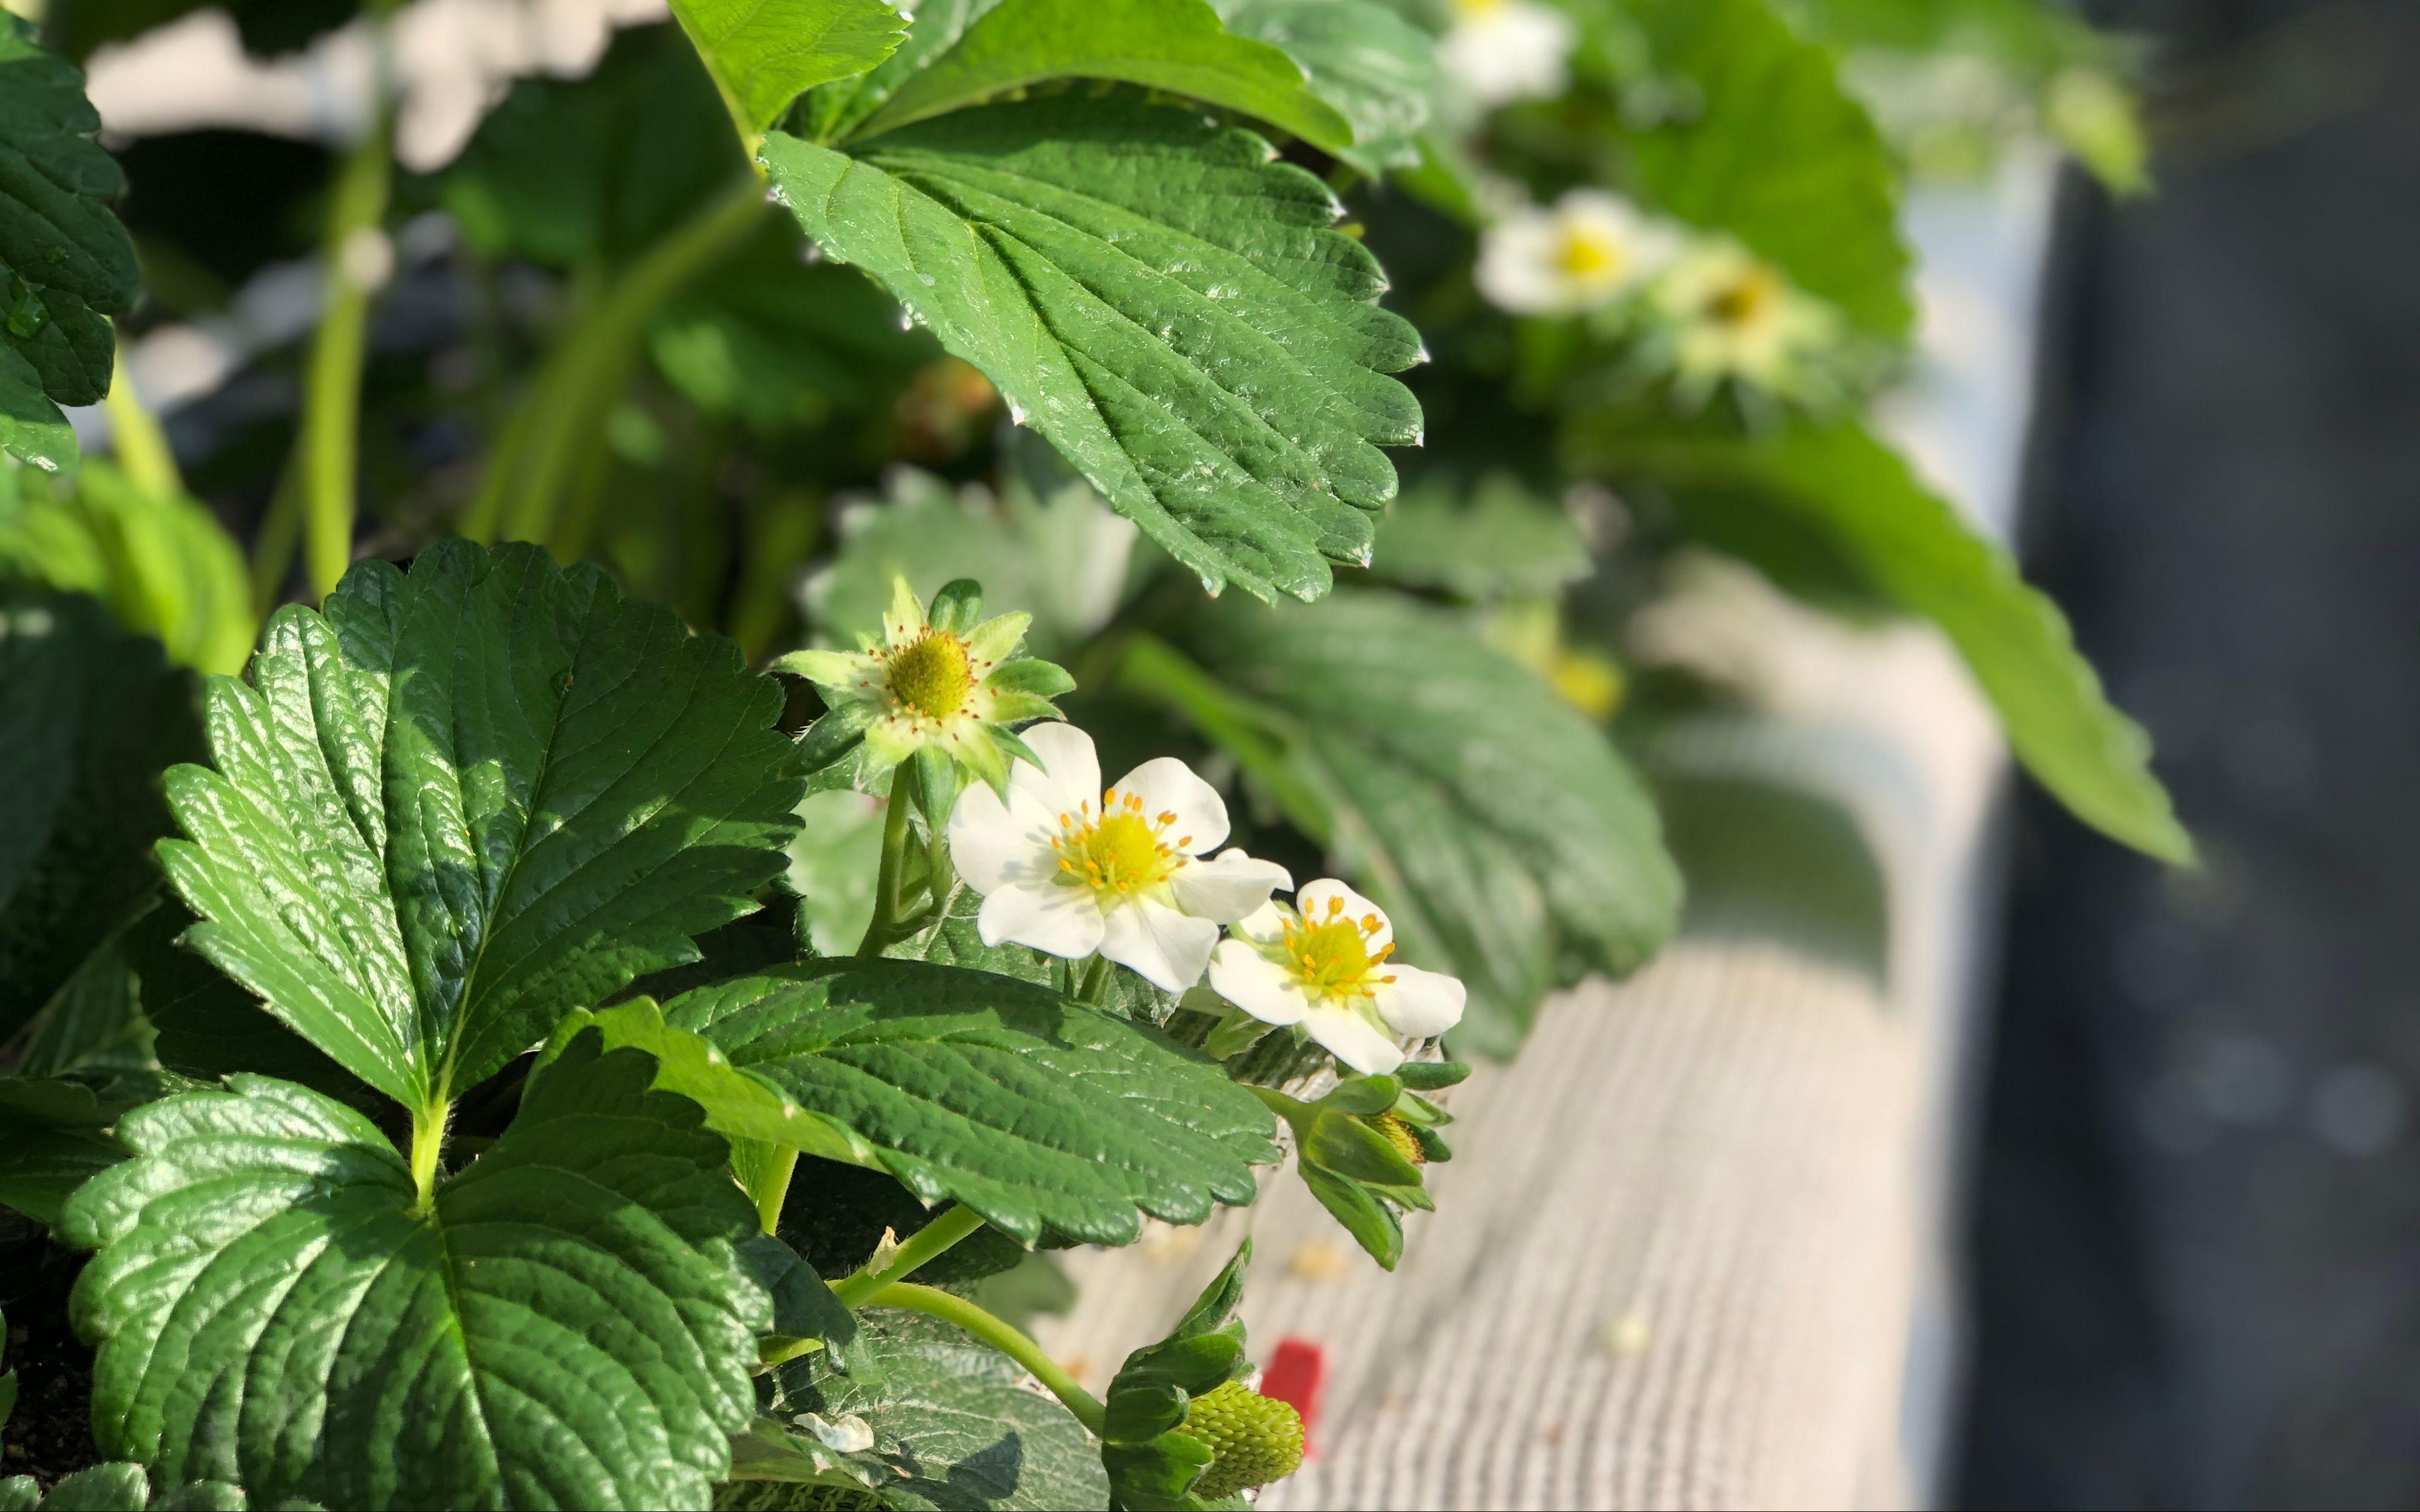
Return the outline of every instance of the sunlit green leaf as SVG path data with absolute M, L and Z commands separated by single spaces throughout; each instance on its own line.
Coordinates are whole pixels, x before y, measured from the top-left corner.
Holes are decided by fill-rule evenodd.
M 905 17 L 879 0 L 673 0 L 673 9 L 736 113 L 752 130 L 763 131 L 800 94 L 820 85 L 863 73 L 895 51 L 908 25 Z

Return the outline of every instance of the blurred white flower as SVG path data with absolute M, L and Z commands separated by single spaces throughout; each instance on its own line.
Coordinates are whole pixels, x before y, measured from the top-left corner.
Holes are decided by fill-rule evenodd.
M 1443 67 L 1481 105 L 1492 107 L 1523 99 L 1551 97 L 1561 92 L 1567 81 L 1567 62 L 1577 41 L 1577 29 L 1568 14 L 1540 0 L 1453 0 L 1454 22 L 1440 42 L 1438 56 Z
M 1792 287 L 1780 270 L 1727 239 L 1704 241 L 1675 261 L 1651 292 L 1652 305 L 1671 325 L 1675 367 L 1683 393 L 1701 397 L 1726 378 L 1740 378 L 1776 394 L 1799 396 L 1822 381 L 1807 359 L 1834 343 L 1839 332 L 1832 309 Z
M 1002 795 L 977 787 L 959 799 L 947 828 L 958 872 L 985 897 L 977 925 L 986 946 L 1012 941 L 1072 960 L 1101 953 L 1170 992 L 1183 992 L 1200 980 L 1223 925 L 1243 918 L 1293 882 L 1284 869 L 1233 849 L 1210 856 L 1229 835 L 1228 814 L 1217 791 L 1173 757 L 1145 762 L 1104 793 L 1094 741 L 1074 726 L 1054 721 L 1027 729 L 1022 737 L 1041 764 L 1015 764 Z
M 1515 209 L 1484 232 L 1475 275 L 1481 293 L 1498 307 L 1513 314 L 1568 316 L 1601 306 L 1640 286 L 1669 264 L 1681 246 L 1680 237 L 1668 226 L 1649 219 L 1622 196 L 1598 190 L 1568 191 L 1553 207 Z
M 1404 1058 L 1398 1038 L 1419 1039 L 1444 1033 L 1462 1019 L 1466 995 L 1463 982 L 1452 977 L 1392 963 L 1392 927 L 1382 910 L 1341 881 L 1323 878 L 1301 888 L 1295 907 L 1272 900 L 1236 926 L 1211 959 L 1208 977 L 1214 990 L 1247 1014 L 1273 1026 L 1301 1025 L 1310 1036 L 1352 1070 L 1368 1075 L 1392 1072 Z

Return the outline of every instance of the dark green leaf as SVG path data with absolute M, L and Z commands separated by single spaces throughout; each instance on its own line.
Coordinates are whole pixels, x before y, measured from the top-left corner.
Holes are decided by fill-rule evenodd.
M 1303 70 L 1280 49 L 1228 32 L 1207 0 L 1125 0 L 1107 8 L 1090 0 L 1003 0 L 975 17 L 947 50 L 890 89 L 881 104 L 854 124 L 852 135 L 873 136 L 1051 81 L 1080 78 L 1111 80 L 1196 99 L 1255 117 L 1332 152 L 1350 147 L 1354 133 L 1346 119 L 1306 86 Z
M 727 1057 L 736 1086 L 707 1103 L 711 1115 L 751 1120 L 731 1132 L 782 1139 L 830 1157 L 824 1128 L 845 1127 L 863 1145 L 853 1163 L 881 1165 L 929 1202 L 954 1197 L 1029 1243 L 1047 1230 L 1091 1242 L 1125 1243 L 1138 1236 L 1140 1212 L 1180 1224 L 1204 1221 L 1218 1203 L 1247 1204 L 1255 1193 L 1250 1165 L 1275 1160 L 1269 1114 L 1210 1062 L 1141 1026 L 1072 1002 L 1045 988 L 974 971 L 894 960 L 814 962 L 690 993 L 666 1007 L 668 1026 L 702 1036 Z
M 814 1412 L 827 1420 L 861 1418 L 875 1434 L 870 1457 L 883 1474 L 879 1491 L 884 1506 L 908 1509 L 1063 1509 L 1104 1506 L 1109 1495 L 1091 1437 L 1060 1402 L 1023 1386 L 1018 1369 L 1003 1356 L 934 1319 L 881 1308 L 867 1316 L 867 1343 L 878 1378 L 834 1377 L 811 1356 L 781 1369 L 775 1412 L 784 1415 Z
M 92 1387 L 96 1435 L 105 1446 L 152 1464 L 166 1477 L 232 1480 L 264 1504 L 302 1498 L 334 1507 L 701 1505 L 728 1465 L 728 1436 L 754 1412 L 747 1366 L 771 1309 L 734 1251 L 754 1229 L 747 1201 L 723 1173 L 724 1147 L 684 1101 L 647 1090 L 654 1069 L 641 1054 L 602 1054 L 586 1039 L 533 1080 L 517 1120 L 487 1153 L 419 1207 L 403 1158 L 362 1115 L 293 1085 L 255 1077 L 137 1109 L 117 1126 L 138 1157 L 85 1187 L 71 1207 L 66 1230 L 74 1242 L 97 1249 L 72 1296 L 79 1330 L 101 1340 Z M 240 1398 L 190 1389 L 211 1379 L 243 1381 Z
M 1225 0 L 1220 5 L 1229 31 L 1280 48 L 1305 70 L 1311 92 L 1336 110 L 1351 127 L 1352 146 L 1335 154 L 1368 175 L 1419 163 L 1421 155 L 1416 138 L 1428 123 L 1440 83 L 1435 39 L 1382 0 Z
M 690 938 L 752 910 L 751 893 L 781 872 L 800 790 L 789 746 L 772 727 L 783 699 L 772 681 L 747 672 L 729 641 L 692 635 L 661 606 L 626 603 L 598 568 L 558 569 L 538 548 L 446 543 L 421 555 L 409 578 L 382 562 L 357 564 L 318 613 L 290 606 L 273 619 L 248 684 L 215 678 L 209 697 L 215 771 L 185 765 L 169 774 L 170 801 L 191 839 L 160 847 L 173 881 L 199 917 L 184 939 L 354 1075 L 414 1107 L 469 1087 L 546 1036 L 575 1006 L 605 1000 L 636 977 L 695 958 Z
M 1471 996 L 1455 1041 L 1500 1056 L 1515 1048 L 1566 949 L 1614 974 L 1635 969 L 1672 934 L 1682 891 L 1651 802 L 1636 776 L 1601 732 L 1532 673 L 1487 647 L 1458 621 L 1386 594 L 1354 594 L 1294 612 L 1222 607 L 1197 613 L 1178 632 L 1201 667 L 1147 672 L 1146 681 L 1243 762 L 1247 779 L 1276 795 L 1295 822 L 1331 845 L 1342 867 L 1389 909 L 1407 963 L 1461 976 Z M 1241 700 L 1239 718 L 1225 717 L 1207 699 Z M 1205 689 L 1182 683 L 1187 671 L 1217 681 Z M 1255 750 L 1252 719 L 1272 745 Z
M 1862 108 L 1841 89 L 1831 52 L 1796 35 L 1765 0 L 1641 0 L 1637 7 L 1656 69 L 1688 80 L 1702 102 L 1697 114 L 1639 133 L 1630 143 L 1630 161 L 1641 190 L 1662 209 L 1699 225 L 1728 232 L 1785 270 L 1797 286 L 1838 306 L 1852 322 L 1885 337 L 1903 336 L 1914 320 L 1908 286 L 1910 255 L 1898 232 L 1896 172 L 1888 150 Z
M 1378 446 L 1410 444 L 1421 434 L 1418 406 L 1391 374 L 1419 360 L 1419 339 L 1406 323 L 1373 303 L 1385 282 L 1370 254 L 1331 228 L 1337 203 L 1316 178 L 1270 158 L 1261 138 L 1183 112 L 1123 100 L 1065 97 L 966 110 L 867 141 L 855 158 L 775 132 L 762 155 L 777 192 L 827 253 L 866 269 L 955 353 L 987 374 L 1021 417 L 1076 464 L 1111 503 L 1216 590 L 1232 579 L 1258 596 L 1323 594 L 1332 561 L 1366 561 L 1376 511 L 1395 493 L 1394 470 Z
M 134 913 L 158 881 L 151 846 L 170 826 L 160 795 L 160 772 L 170 764 L 199 755 L 201 743 L 190 676 L 166 666 L 157 643 L 117 631 L 92 599 L 0 580 L 0 1040 L 5 1040 L 45 1004 L 115 930 Z
M 673 8 L 733 110 L 734 116 L 749 129 L 763 131 L 806 89 L 863 73 L 892 54 L 908 26 L 903 15 L 878 0 L 673 0 Z
M 855 1315 L 835 1296 L 826 1283 L 795 1249 L 772 1235 L 758 1233 L 740 1246 L 739 1257 L 771 1299 L 772 1314 L 767 1343 L 776 1345 L 811 1338 L 821 1343 L 838 1368 L 852 1373 L 869 1365 Z
M 149 1483 L 141 1465 L 119 1462 L 94 1466 L 62 1476 L 46 1494 L 39 1493 L 31 1477 L 14 1477 L 0 1484 L 0 1509 L 48 1512 L 143 1512 L 149 1501 Z
M 125 1159 L 126 1152 L 104 1130 L 114 1116 L 88 1085 L 68 1079 L 0 1077 L 0 1204 L 49 1227 L 57 1227 L 66 1202 L 89 1178 Z
M 101 119 L 85 97 L 83 76 L 72 64 L 34 45 L 32 25 L 13 15 L 0 14 L 0 348 L 15 360 L 0 362 L 0 443 L 33 465 L 59 471 L 73 459 L 71 441 L 58 437 L 56 406 L 96 404 L 108 392 L 116 346 L 109 316 L 131 308 L 141 287 L 132 239 L 105 205 L 124 189 L 124 177 L 114 160 L 93 139 Z M 39 384 L 39 397 L 28 393 L 27 374 Z
M 2153 856 L 2180 862 L 2193 856 L 2193 841 L 2175 818 L 2169 796 L 2149 769 L 2149 741 L 2138 726 L 2108 703 L 2097 676 L 2074 648 L 2067 624 L 2054 603 L 2026 585 L 2007 551 L 1971 531 L 1948 504 L 1921 486 L 1900 456 L 1858 427 L 1799 425 L 1752 440 L 1715 439 L 1615 444 L 1607 459 L 1649 473 L 1674 487 L 1686 528 L 1720 546 L 1744 517 L 1776 517 L 1823 536 L 1882 600 L 1935 622 L 1954 642 L 1998 711 L 2011 745 L 2028 771 L 2085 822 Z

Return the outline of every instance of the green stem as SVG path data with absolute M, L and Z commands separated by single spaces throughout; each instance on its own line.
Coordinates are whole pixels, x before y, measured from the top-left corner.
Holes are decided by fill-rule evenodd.
M 959 1204 L 939 1215 L 899 1245 L 878 1271 L 870 1263 L 830 1288 L 844 1304 L 855 1309 L 887 1286 L 897 1283 L 964 1239 L 985 1227 L 985 1220 L 971 1209 Z
M 912 806 L 905 790 L 904 771 L 894 774 L 892 791 L 885 811 L 881 854 L 876 882 L 874 915 L 856 952 L 859 957 L 877 956 L 891 942 L 899 918 L 901 876 L 908 841 L 909 810 Z
M 1114 969 L 1113 964 L 1105 956 L 1095 956 L 1088 966 L 1078 992 L 1078 1000 L 1090 1004 L 1099 1005 L 1105 1002 Z
M 392 112 L 382 103 L 371 131 L 346 156 L 334 189 L 322 249 L 328 293 L 309 354 L 299 446 L 306 563 L 314 596 L 325 598 L 351 562 L 355 513 L 359 412 L 372 283 L 356 249 L 379 233 L 390 194 Z
M 302 498 L 300 457 L 291 459 L 284 470 L 256 533 L 250 563 L 256 611 L 264 619 L 276 607 L 287 585 L 301 539 Z
M 183 492 L 180 475 L 161 424 L 135 393 L 122 360 L 116 364 L 104 400 L 110 422 L 113 453 L 118 468 L 139 491 L 153 498 L 173 498 Z
M 744 1174 L 743 1185 L 755 1200 L 762 1232 L 768 1235 L 775 1233 L 800 1153 L 796 1148 L 769 1146 L 759 1154 L 751 1170 Z M 733 1151 L 735 1168 L 740 1164 L 740 1150 L 736 1143 Z
M 533 386 L 530 398 L 489 463 L 489 472 L 461 524 L 462 533 L 484 542 L 502 536 L 553 544 L 561 532 L 584 540 L 593 532 L 594 500 L 574 502 L 575 518 L 559 522 L 559 505 L 578 459 L 597 443 L 605 413 L 625 389 L 646 327 L 662 304 L 744 239 L 769 211 L 763 186 L 752 176 L 704 215 L 682 225 L 652 245 L 587 307 L 548 358 Z
M 945 1320 L 1010 1357 L 1053 1393 L 1096 1438 L 1105 1431 L 1105 1407 L 1027 1335 L 978 1306 L 945 1291 L 912 1284 L 896 1284 L 875 1294 L 867 1304 L 915 1311 Z
M 410 1163 L 416 1194 L 415 1209 L 425 1211 L 431 1206 L 451 1104 L 441 1098 L 414 1113 Z

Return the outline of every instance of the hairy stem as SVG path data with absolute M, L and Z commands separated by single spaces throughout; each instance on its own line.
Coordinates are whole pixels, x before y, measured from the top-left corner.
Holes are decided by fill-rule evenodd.
M 899 1308 L 922 1313 L 949 1322 L 1010 1357 L 1043 1384 L 1097 1438 L 1105 1429 L 1105 1408 L 1030 1337 L 979 1306 L 942 1290 L 912 1284 L 893 1284 L 872 1296 L 868 1305 Z
M 509 425 L 460 529 L 473 540 L 586 541 L 593 532 L 595 504 L 602 489 L 573 500 L 568 517 L 562 506 L 579 460 L 599 441 L 605 416 L 626 388 L 648 323 L 665 302 L 752 233 L 769 211 L 762 185 L 751 176 L 709 209 L 654 242 L 587 306 L 544 362 L 525 407 Z
M 1108 990 L 1113 979 L 1114 964 L 1104 955 L 1096 955 L 1088 965 L 1077 995 L 1079 1001 L 1099 1006 L 1106 1001 Z
M 314 596 L 324 598 L 350 564 L 355 514 L 360 401 L 370 298 L 385 270 L 377 265 L 378 238 L 389 198 L 391 111 L 382 103 L 370 131 L 346 154 L 334 186 L 321 250 L 328 293 L 307 360 L 303 410 L 298 441 L 306 563 Z
M 893 789 L 886 808 L 873 917 L 855 954 L 861 957 L 877 956 L 892 941 L 900 917 L 900 882 L 908 839 L 908 818 L 911 806 L 900 777 L 894 775 Z
M 182 493 L 181 478 L 162 425 L 133 390 L 124 360 L 117 362 L 104 401 L 110 423 L 113 455 L 119 469 L 138 490 L 154 498 L 171 498 Z
M 858 1307 L 881 1289 L 900 1281 L 967 1237 L 985 1227 L 985 1220 L 972 1210 L 961 1204 L 941 1214 L 899 1245 L 877 1271 L 871 1262 L 830 1288 L 845 1306 Z

